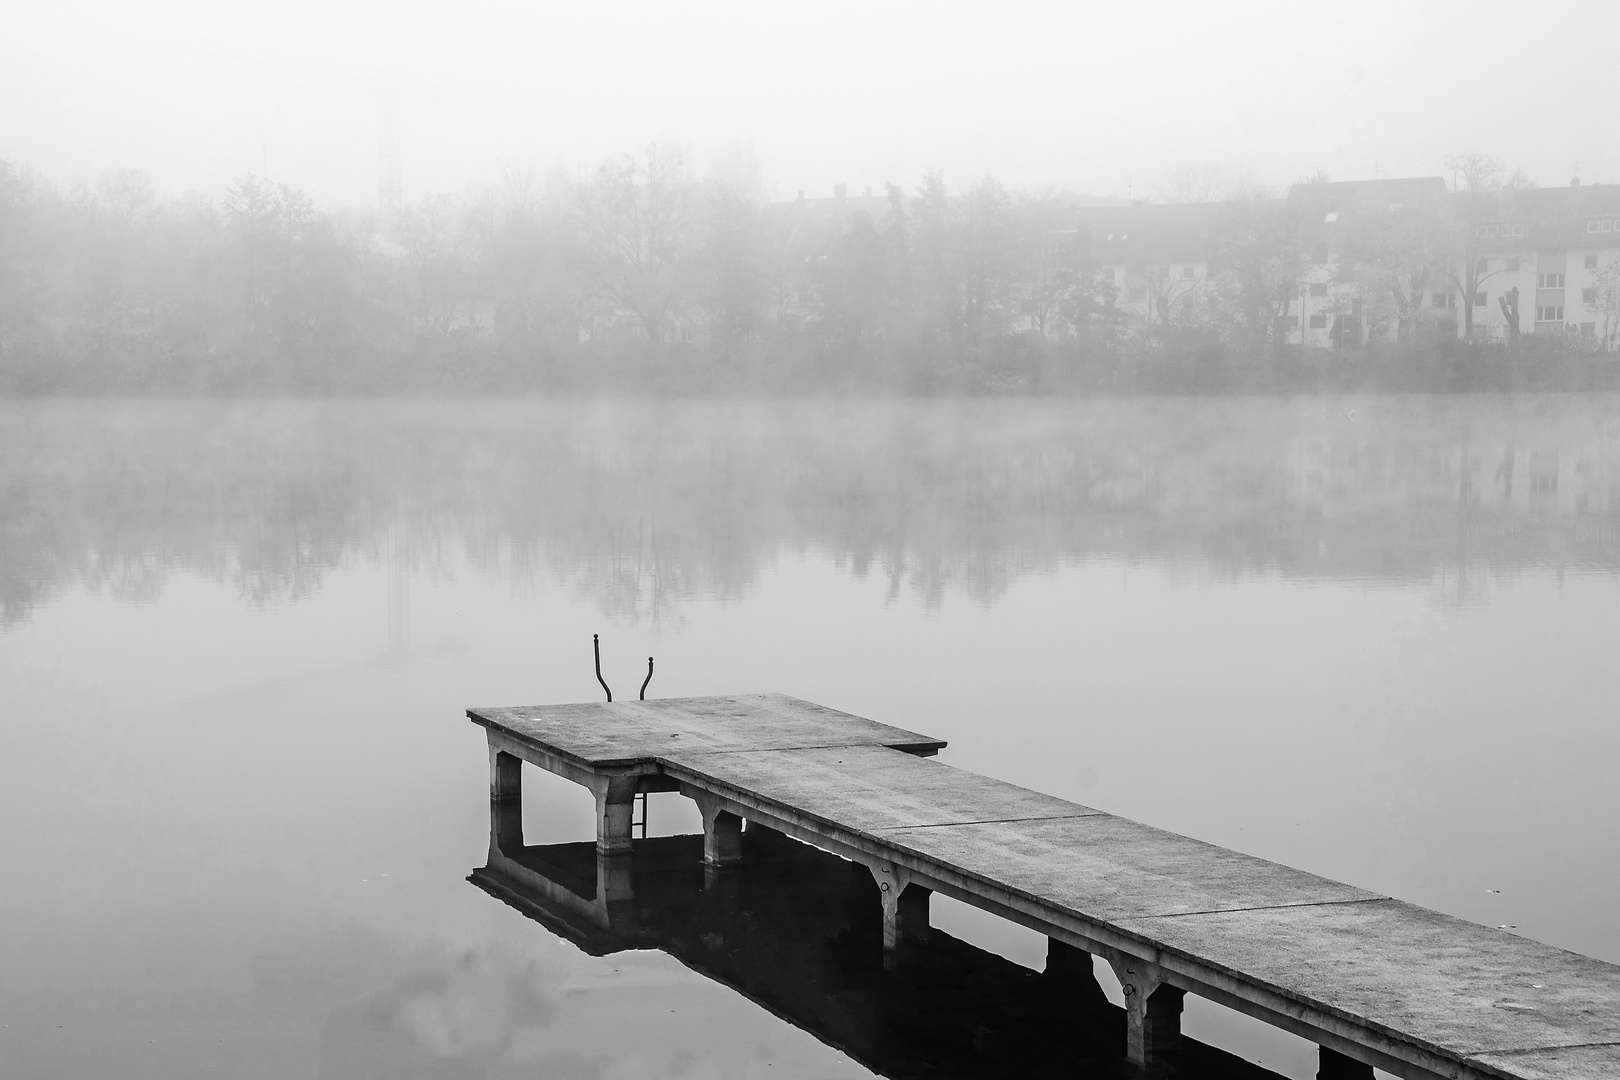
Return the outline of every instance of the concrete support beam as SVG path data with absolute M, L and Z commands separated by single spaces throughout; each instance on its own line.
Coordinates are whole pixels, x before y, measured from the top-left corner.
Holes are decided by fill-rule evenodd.
M 521 803 L 521 760 L 515 756 L 494 747 L 493 739 L 489 749 L 490 771 L 490 797 L 492 802 L 501 803 Z
M 1356 1060 L 1324 1046 L 1320 1048 L 1319 1065 L 1317 1080 L 1374 1080 L 1374 1071 L 1373 1066 Z
M 1172 1056 L 1180 1047 L 1180 1020 L 1185 992 L 1164 982 L 1162 969 L 1157 965 L 1126 955 L 1108 957 L 1124 993 L 1127 1024 L 1127 1060 L 1134 1065 L 1144 1068 L 1152 1061 Z
M 599 858 L 605 855 L 628 854 L 631 848 L 631 824 L 634 798 L 639 788 L 639 776 L 598 775 L 592 778 L 591 787 L 596 800 L 596 844 Z

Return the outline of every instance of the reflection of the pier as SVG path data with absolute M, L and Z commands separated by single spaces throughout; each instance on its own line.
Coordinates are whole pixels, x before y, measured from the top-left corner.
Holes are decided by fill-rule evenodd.
M 878 890 L 867 869 L 753 824 L 742 835 L 744 857 L 735 867 L 704 868 L 702 835 L 637 839 L 628 855 L 599 860 L 594 842 L 524 846 L 519 809 L 493 803 L 489 862 L 468 877 L 480 888 L 594 956 L 635 949 L 661 949 L 698 973 L 723 984 L 883 1076 L 898 1077 L 1101 1077 L 1141 1075 L 1123 1062 L 1124 1011 L 1108 1002 L 1086 957 L 1055 944 L 1039 974 L 935 928 L 903 944 L 895 962 L 885 967 Z M 1186 1038 L 1173 1068 L 1179 1076 L 1276 1079 L 1276 1074 L 1217 1049 Z

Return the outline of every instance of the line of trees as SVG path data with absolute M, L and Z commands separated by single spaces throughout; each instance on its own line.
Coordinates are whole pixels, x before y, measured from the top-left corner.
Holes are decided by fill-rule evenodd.
M 657 148 L 603 165 L 586 183 L 511 167 L 474 199 L 429 196 L 397 213 L 321 212 L 306 193 L 252 175 L 233 182 L 222 198 L 159 199 L 143 173 L 112 171 L 93 184 L 61 188 L 28 169 L 0 162 L 0 392 L 312 392 L 627 388 L 726 390 L 886 388 L 918 392 L 1160 389 L 1295 388 L 1324 379 L 1322 363 L 1278 356 L 1276 327 L 1299 276 L 1300 247 L 1276 201 L 1253 197 L 1232 203 L 1231 224 L 1211 254 L 1219 279 L 1192 302 L 1178 281 L 1161 281 L 1156 332 L 1134 334 L 1110 284 L 1099 277 L 1084 244 L 1062 241 L 1073 208 L 1059 196 L 1010 192 L 988 177 L 956 196 L 935 172 L 910 194 L 891 184 L 884 198 L 762 206 L 724 182 L 691 180 L 677 154 Z M 1355 271 L 1394 298 L 1405 326 L 1442 265 L 1428 235 L 1366 237 Z

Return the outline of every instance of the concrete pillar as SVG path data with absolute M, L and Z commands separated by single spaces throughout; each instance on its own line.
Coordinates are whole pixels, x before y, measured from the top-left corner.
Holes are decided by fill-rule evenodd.
M 631 848 L 631 824 L 634 798 L 639 788 L 639 778 L 632 776 L 598 776 L 593 779 L 592 787 L 596 800 L 596 844 L 599 857 L 610 854 L 628 854 Z
M 1096 977 L 1092 956 L 1089 952 L 1049 936 L 1047 960 L 1042 976 L 1057 992 L 1077 998 L 1084 1004 L 1099 1005 L 1107 1003 L 1106 995 Z
M 1127 1060 L 1134 1065 L 1145 1068 L 1150 1061 L 1173 1055 L 1179 1047 L 1183 991 L 1164 982 L 1162 970 L 1158 966 L 1127 955 L 1109 956 L 1124 993 L 1127 1024 Z
M 716 868 L 734 865 L 741 860 L 742 817 L 721 809 L 716 801 L 706 799 L 700 806 L 704 828 L 704 862 L 706 866 Z
M 1371 1065 L 1361 1062 L 1326 1047 L 1320 1047 L 1317 1080 L 1374 1080 L 1374 1071 Z
M 496 749 L 492 744 L 489 748 L 491 786 L 490 795 L 492 802 L 503 803 L 510 802 L 521 803 L 521 760 L 515 756 Z
M 885 954 L 893 954 L 904 940 L 922 941 L 926 939 L 929 926 L 929 901 L 931 890 L 913 883 L 909 870 L 887 863 L 879 863 L 869 868 L 878 886 L 883 915 L 883 941 Z

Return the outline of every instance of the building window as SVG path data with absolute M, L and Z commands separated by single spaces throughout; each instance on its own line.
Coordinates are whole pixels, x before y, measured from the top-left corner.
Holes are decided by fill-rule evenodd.
M 1490 228 L 1484 225 L 1476 226 L 1476 238 L 1487 238 L 1491 232 Z
M 1536 313 L 1537 322 L 1547 322 L 1562 321 L 1564 309 L 1562 305 L 1537 306 Z
M 1538 288 L 1562 288 L 1565 284 L 1565 275 L 1562 273 L 1543 273 L 1538 275 Z
M 1509 272 L 1518 272 L 1520 269 L 1520 259 L 1516 258 L 1509 258 L 1506 262 L 1506 270 Z
M 1592 220 L 1588 222 L 1588 232 L 1594 234 L 1599 232 L 1601 227 L 1599 220 Z
M 1597 266 L 1597 255 L 1593 254 L 1587 254 L 1584 258 L 1584 267 L 1587 269 L 1595 269 Z
M 1323 329 L 1327 327 L 1327 314 L 1315 314 L 1310 316 L 1310 328 Z
M 1583 304 L 1591 305 L 1595 303 L 1595 296 L 1596 292 L 1595 288 L 1584 288 L 1582 294 L 1582 300 Z
M 1611 220 L 1604 220 L 1602 224 L 1602 232 L 1611 232 L 1615 223 Z
M 1487 295 L 1485 291 L 1481 290 L 1474 293 L 1474 307 L 1481 307 L 1486 306 L 1487 302 Z
M 1523 237 L 1526 233 L 1526 226 L 1522 224 L 1515 224 L 1512 228 L 1512 235 L 1515 237 Z
M 1310 283 L 1309 290 L 1311 296 L 1315 296 L 1324 297 L 1328 295 L 1328 285 L 1325 283 L 1318 282 L 1316 283 Z

